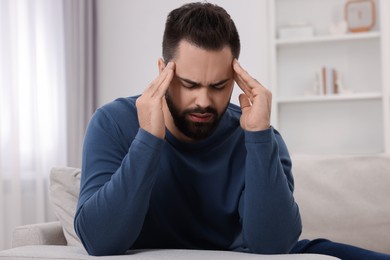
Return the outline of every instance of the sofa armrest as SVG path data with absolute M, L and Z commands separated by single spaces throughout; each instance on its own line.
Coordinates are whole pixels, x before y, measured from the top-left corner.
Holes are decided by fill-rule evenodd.
M 62 227 L 59 221 L 52 222 L 35 224 L 26 225 L 17 227 L 13 232 L 12 247 L 17 247 L 29 245 L 68 245 L 64 236 Z

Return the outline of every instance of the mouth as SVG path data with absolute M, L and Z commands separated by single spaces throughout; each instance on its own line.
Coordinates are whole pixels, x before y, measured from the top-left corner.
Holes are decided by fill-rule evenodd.
M 212 120 L 214 115 L 211 113 L 191 113 L 190 115 L 189 113 L 190 120 L 194 122 L 202 123 L 206 123 L 211 121 Z

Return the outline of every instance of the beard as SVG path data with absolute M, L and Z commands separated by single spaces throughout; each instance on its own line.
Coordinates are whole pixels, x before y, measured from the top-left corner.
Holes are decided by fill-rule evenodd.
M 218 114 L 217 110 L 211 107 L 201 108 L 203 107 L 198 107 L 181 111 L 174 105 L 171 98 L 167 92 L 165 96 L 167 105 L 172 116 L 175 126 L 186 136 L 193 140 L 197 141 L 205 139 L 211 135 L 215 131 L 218 126 L 221 119 L 228 106 L 229 102 L 226 105 L 222 114 Z M 208 113 L 212 115 L 211 121 L 206 122 L 195 122 L 188 119 L 192 113 Z

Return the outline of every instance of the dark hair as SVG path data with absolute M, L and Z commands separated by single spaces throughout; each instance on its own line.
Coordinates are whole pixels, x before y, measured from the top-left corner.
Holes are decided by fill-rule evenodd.
M 171 11 L 168 15 L 163 36 L 162 53 L 165 62 L 170 61 L 175 55 L 178 45 L 181 40 L 185 40 L 201 48 L 208 50 L 220 50 L 226 46 L 230 47 L 233 57 L 238 59 L 240 51 L 240 42 L 238 33 L 235 25 L 229 14 L 222 7 L 206 2 L 202 3 L 198 2 L 196 3 L 189 3 Z

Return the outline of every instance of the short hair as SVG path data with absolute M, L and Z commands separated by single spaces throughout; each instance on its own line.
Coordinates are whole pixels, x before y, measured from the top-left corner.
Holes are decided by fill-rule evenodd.
M 207 2 L 198 2 L 185 4 L 178 8 L 171 11 L 168 15 L 163 36 L 162 51 L 163 58 L 166 63 L 173 59 L 176 53 L 179 44 L 181 40 L 185 40 L 194 45 L 203 49 L 216 51 L 220 50 L 226 46 L 230 47 L 233 57 L 238 59 L 240 52 L 240 41 L 238 32 L 234 23 L 227 11 L 221 7 Z

